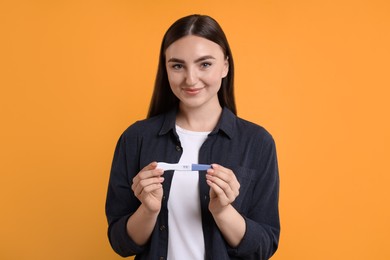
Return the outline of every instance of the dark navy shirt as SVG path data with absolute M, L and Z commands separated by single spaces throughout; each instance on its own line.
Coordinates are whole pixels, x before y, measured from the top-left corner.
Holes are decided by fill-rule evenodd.
M 220 119 L 215 129 L 211 132 L 199 151 L 199 163 L 206 164 L 216 163 L 233 170 L 240 184 L 240 194 L 232 204 L 245 220 L 246 229 L 243 239 L 237 247 L 233 248 L 228 245 L 216 224 L 208 208 L 209 200 L 209 187 L 206 182 L 205 172 L 199 171 L 199 185 L 202 221 L 206 255 L 205 259 L 215 259 L 219 260 L 230 259 L 269 259 L 277 249 L 278 245 L 280 229 L 278 207 L 279 179 L 276 150 L 274 141 L 271 135 L 262 127 L 237 117 L 228 109 L 224 108 Z M 135 197 L 131 188 L 133 177 L 144 167 L 152 161 L 161 161 L 171 163 L 177 163 L 181 157 L 182 149 L 175 127 L 176 111 L 133 123 L 121 136 L 116 146 L 108 188 L 106 204 L 106 213 L 109 225 L 108 235 L 112 248 L 121 256 L 137 255 L 135 259 L 166 259 L 168 244 L 168 210 L 167 203 L 173 175 L 173 171 L 165 171 L 164 175 L 162 207 L 157 220 L 155 227 L 147 244 L 142 246 L 137 245 L 127 234 L 126 224 L 128 219 L 137 209 L 140 205 L 140 201 Z

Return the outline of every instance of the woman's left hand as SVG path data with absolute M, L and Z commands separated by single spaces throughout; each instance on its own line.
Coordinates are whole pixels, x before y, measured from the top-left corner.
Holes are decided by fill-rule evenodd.
M 220 165 L 216 164 L 212 164 L 212 169 L 207 170 L 206 179 L 207 183 L 210 187 L 210 197 L 209 210 L 213 213 L 217 213 L 223 210 L 227 206 L 231 204 L 236 198 L 239 194 L 240 184 L 237 179 L 233 171 Z

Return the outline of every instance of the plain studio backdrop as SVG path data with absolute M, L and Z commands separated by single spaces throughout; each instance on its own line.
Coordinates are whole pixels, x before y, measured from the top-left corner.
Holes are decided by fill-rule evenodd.
M 230 42 L 236 64 L 236 93 L 239 116 L 262 125 L 272 133 L 277 143 L 281 183 L 280 198 L 281 234 L 280 247 L 272 260 L 295 260 L 390 259 L 390 169 L 389 165 L 390 128 L 389 81 L 390 69 L 390 2 L 386 0 L 321 0 L 197 1 L 129 1 L 123 0 L 87 1 L 1 0 L 0 5 L 0 206 L 0 259 L 9 260 L 57 259 L 61 260 L 122 259 L 111 250 L 107 239 L 104 206 L 110 167 L 116 141 L 128 125 L 146 116 L 154 81 L 161 39 L 167 28 L 178 18 L 193 13 L 207 14 L 216 18 L 225 31 Z

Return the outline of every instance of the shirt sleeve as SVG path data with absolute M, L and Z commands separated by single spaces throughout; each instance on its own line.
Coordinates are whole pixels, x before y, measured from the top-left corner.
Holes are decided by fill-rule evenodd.
M 229 254 L 244 259 L 268 259 L 274 254 L 277 249 L 278 245 L 280 230 L 279 214 L 278 210 L 279 190 L 279 178 L 278 167 L 275 143 L 271 135 L 267 135 L 263 140 L 259 160 L 260 162 L 258 171 L 259 177 L 256 182 L 250 204 L 250 209 L 247 214 L 243 214 L 246 224 L 246 231 L 243 238 L 238 247 L 229 249 Z
M 125 131 L 119 139 L 115 149 L 114 156 L 111 169 L 106 201 L 106 214 L 108 222 L 108 237 L 113 250 L 120 255 L 124 257 L 137 254 L 143 251 L 144 247 L 137 245 L 129 236 L 127 232 L 127 221 L 131 214 L 136 211 L 140 204 L 138 200 L 134 195 L 131 188 L 131 183 L 134 173 L 138 172 L 135 166 L 129 166 L 127 158 L 132 158 L 132 161 L 136 161 L 136 152 L 137 148 L 136 137 L 128 136 Z

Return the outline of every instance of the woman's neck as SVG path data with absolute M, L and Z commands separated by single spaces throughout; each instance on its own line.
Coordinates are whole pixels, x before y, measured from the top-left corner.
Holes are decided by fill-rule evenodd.
M 202 132 L 211 131 L 214 129 L 218 122 L 222 112 L 222 108 L 219 106 L 214 109 L 210 110 L 211 109 L 188 109 L 180 108 L 179 112 L 176 118 L 176 124 L 182 128 L 193 131 L 200 131 Z

